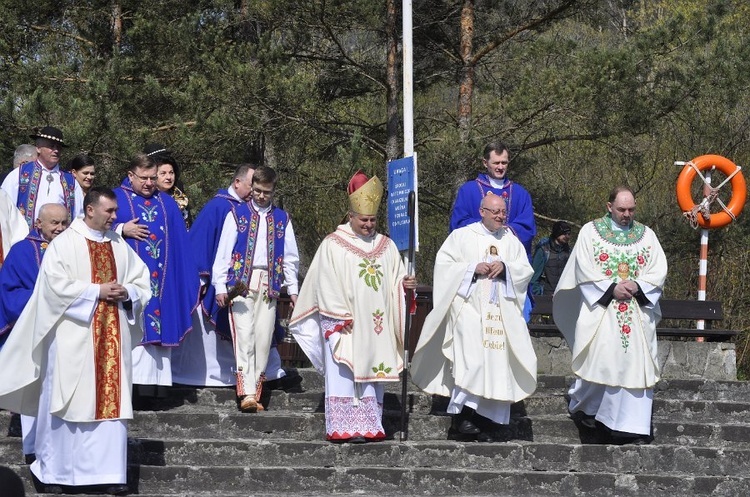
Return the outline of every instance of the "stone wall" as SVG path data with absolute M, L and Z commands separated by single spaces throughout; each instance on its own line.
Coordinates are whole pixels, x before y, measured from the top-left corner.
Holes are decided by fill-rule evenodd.
M 737 379 L 735 347 L 733 343 L 719 342 L 694 342 L 663 340 L 659 340 L 659 361 L 664 379 L 694 379 L 733 380 Z M 532 337 L 538 360 L 538 370 L 539 374 L 558 375 L 571 375 L 571 355 L 566 343 L 562 338 L 552 337 Z

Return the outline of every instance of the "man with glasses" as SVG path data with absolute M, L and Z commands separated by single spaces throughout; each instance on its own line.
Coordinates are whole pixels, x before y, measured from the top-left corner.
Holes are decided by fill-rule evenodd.
M 259 166 L 252 176 L 251 200 L 228 213 L 224 220 L 212 272 L 212 283 L 214 287 L 216 304 L 212 319 L 220 329 L 219 314 L 226 312 L 233 341 L 236 364 L 236 388 L 240 411 L 254 413 L 265 409 L 259 402 L 275 323 L 276 301 L 285 286 L 293 304 L 297 301 L 298 287 L 297 277 L 299 261 L 297 244 L 289 215 L 272 204 L 277 180 L 277 173 L 271 167 Z
M 522 312 L 528 284 L 533 273 L 523 246 L 505 224 L 507 217 L 506 201 L 499 195 L 488 195 L 482 200 L 478 211 L 482 220 L 451 232 L 436 256 L 434 271 L 433 300 L 435 307 L 425 320 L 411 368 L 413 382 L 428 393 L 451 397 L 447 412 L 454 415 L 449 437 L 459 439 L 474 439 L 487 442 L 501 441 L 505 438 L 498 427 L 509 423 L 511 405 L 531 395 L 536 389 L 537 360 Z
M 198 273 L 190 255 L 187 230 L 179 207 L 172 197 L 156 188 L 157 170 L 156 164 L 144 154 L 138 154 L 131 162 L 127 176 L 116 190 L 118 208 L 115 230 L 123 235 L 127 241 L 149 268 L 152 296 L 144 310 L 144 333 L 140 346 L 133 349 L 133 382 L 135 386 L 134 400 L 138 407 L 148 408 L 152 399 L 166 396 L 167 388 L 172 385 L 171 362 L 171 349 L 178 346 L 184 337 L 192 328 L 192 313 L 198 302 L 199 284 Z
M 62 148 L 67 146 L 63 139 L 63 134 L 60 129 L 50 126 L 46 126 L 29 136 L 35 140 L 36 149 L 38 154 L 36 160 L 24 164 L 9 174 L 2 183 L 2 188 L 10 197 L 25 219 L 27 226 L 31 229 L 34 221 L 38 217 L 41 206 L 48 203 L 57 203 L 65 206 L 72 220 L 79 217 L 82 211 L 84 193 L 70 172 L 62 171 L 59 165 Z

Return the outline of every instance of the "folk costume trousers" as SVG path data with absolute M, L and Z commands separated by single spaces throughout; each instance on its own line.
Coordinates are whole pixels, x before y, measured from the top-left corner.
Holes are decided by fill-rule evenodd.
M 268 297 L 268 270 L 254 268 L 251 274 L 248 295 L 235 297 L 229 306 L 229 317 L 233 340 L 236 369 L 236 389 L 238 397 L 253 395 L 259 400 L 260 388 L 268 361 L 275 321 L 276 307 L 276 300 Z

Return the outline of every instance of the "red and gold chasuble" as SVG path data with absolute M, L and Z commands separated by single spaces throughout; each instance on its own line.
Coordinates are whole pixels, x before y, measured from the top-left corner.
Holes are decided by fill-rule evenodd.
M 100 420 L 120 418 L 121 383 L 122 384 L 121 344 L 118 304 L 99 300 L 94 314 L 92 324 L 96 381 L 96 408 L 95 419 Z M 91 265 L 91 275 L 92 283 L 97 284 L 112 282 L 117 280 L 117 269 L 113 251 L 110 243 L 103 243 L 87 240 Z

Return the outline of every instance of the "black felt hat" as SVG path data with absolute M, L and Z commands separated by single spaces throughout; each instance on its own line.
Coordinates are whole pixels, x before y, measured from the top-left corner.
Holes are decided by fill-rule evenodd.
M 57 128 L 50 126 L 46 126 L 40 129 L 37 128 L 34 133 L 28 135 L 33 139 L 45 139 L 53 141 L 59 143 L 63 147 L 67 147 L 63 139 L 63 134 L 61 130 Z
M 143 153 L 149 157 L 153 157 L 163 155 L 170 155 L 170 151 L 166 147 L 165 145 L 158 143 L 148 143 L 144 148 Z

